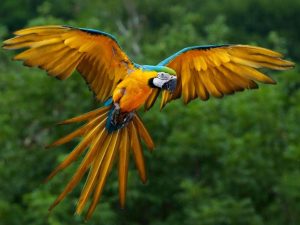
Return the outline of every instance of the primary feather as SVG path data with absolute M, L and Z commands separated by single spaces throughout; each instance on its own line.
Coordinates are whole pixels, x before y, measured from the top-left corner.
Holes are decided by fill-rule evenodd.
M 169 102 L 182 96 L 185 104 L 198 97 L 203 100 L 207 100 L 211 96 L 220 98 L 227 94 L 231 94 L 237 91 L 241 91 L 245 89 L 252 89 L 258 87 L 256 82 L 268 84 L 275 84 L 276 82 L 270 77 L 259 71 L 258 69 L 264 68 L 278 70 L 286 70 L 294 67 L 294 63 L 283 59 L 281 54 L 268 49 L 246 45 L 218 45 L 214 46 L 198 46 L 185 48 L 169 57 L 157 65 L 162 66 L 166 66 L 175 70 L 177 75 L 178 83 L 177 87 L 174 93 L 163 91 L 161 105 L 161 109 Z M 152 105 L 148 104 L 145 109 L 149 109 Z M 154 100 L 149 100 L 152 104 Z
M 46 70 L 49 75 L 62 79 L 66 79 L 76 70 L 81 74 L 99 101 L 105 101 L 112 93 L 118 82 L 126 76 L 134 67 L 134 65 L 126 54 L 122 50 L 114 37 L 106 33 L 89 29 L 78 28 L 66 26 L 43 26 L 39 27 L 28 28 L 14 32 L 17 37 L 4 41 L 4 49 L 12 49 L 27 48 L 13 59 L 24 61 L 24 65 L 32 67 L 38 67 Z

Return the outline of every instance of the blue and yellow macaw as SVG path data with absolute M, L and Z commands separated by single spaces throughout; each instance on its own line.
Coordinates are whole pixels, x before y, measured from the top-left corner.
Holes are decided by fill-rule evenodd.
M 162 96 L 160 107 L 163 108 L 169 101 L 181 98 L 185 104 L 196 98 L 207 100 L 211 95 L 218 98 L 246 89 L 253 89 L 258 88 L 257 82 L 269 84 L 276 84 L 273 79 L 259 71 L 258 69 L 265 68 L 276 70 L 286 70 L 294 67 L 293 63 L 282 59 L 282 54 L 264 48 L 245 45 L 220 45 L 196 46 L 185 48 L 167 58 L 155 66 L 136 64 L 126 55 L 119 45 L 115 37 L 110 34 L 92 29 L 78 28 L 67 26 L 39 26 L 20 30 L 15 32 L 15 37 L 5 41 L 3 48 L 8 49 L 27 49 L 14 57 L 14 59 L 23 61 L 25 66 L 38 67 L 46 71 L 49 75 L 63 80 L 68 78 L 75 70 L 79 72 L 95 95 L 97 100 L 105 103 L 103 107 L 60 123 L 65 124 L 86 121 L 83 125 L 73 132 L 51 144 L 50 146 L 58 146 L 66 143 L 77 137 L 82 137 L 81 141 L 58 167 L 49 175 L 48 180 L 67 167 L 82 154 L 85 154 L 84 158 L 74 175 L 50 208 L 55 207 L 78 183 L 87 171 L 88 175 L 77 204 L 76 213 L 81 213 L 90 197 L 91 202 L 87 212 L 86 219 L 90 218 L 99 200 L 108 174 L 118 154 L 119 193 L 120 205 L 124 208 L 126 193 L 127 176 L 130 150 L 131 150 L 142 182 L 146 182 L 146 175 L 145 166 L 141 144 L 141 138 L 145 143 L 148 149 L 153 150 L 154 144 L 148 132 L 136 111 L 143 106 L 147 110 L 151 108 L 161 92 Z

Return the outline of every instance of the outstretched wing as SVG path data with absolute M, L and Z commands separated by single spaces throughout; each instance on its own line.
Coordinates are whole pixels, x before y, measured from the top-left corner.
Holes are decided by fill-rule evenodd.
M 24 65 L 32 67 L 38 67 L 47 71 L 48 75 L 62 79 L 66 79 L 76 70 L 81 74 L 99 101 L 104 101 L 111 95 L 114 88 L 119 81 L 124 78 L 134 66 L 126 54 L 122 50 L 116 40 L 112 35 L 99 31 L 90 29 L 78 28 L 66 26 L 42 26 L 38 27 L 34 27 L 21 30 L 15 32 L 16 37 L 4 41 L 4 49 L 13 49 L 28 48 L 13 58 L 24 61 Z
M 295 65 L 291 62 L 281 59 L 282 55 L 279 53 L 263 48 L 245 45 L 220 45 L 216 46 L 198 46 L 185 48 L 164 60 L 157 65 L 170 67 L 176 71 L 178 82 L 176 90 L 172 94 L 166 91 L 163 91 L 161 103 L 161 109 L 170 101 L 182 97 L 185 104 L 198 97 L 202 100 L 207 100 L 211 95 L 215 97 L 220 98 L 225 95 L 246 89 L 253 89 L 258 87 L 256 82 L 271 84 L 275 84 L 275 81 L 256 69 L 265 68 L 279 70 L 284 70 L 292 68 Z M 153 93 L 149 98 L 145 105 L 146 109 L 150 108 L 155 101 L 157 93 Z

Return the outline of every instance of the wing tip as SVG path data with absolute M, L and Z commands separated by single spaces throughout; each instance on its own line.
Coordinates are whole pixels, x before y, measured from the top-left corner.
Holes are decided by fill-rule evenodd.
M 18 36 L 25 35 L 31 33 L 35 33 L 33 32 L 37 30 L 50 29 L 60 29 L 65 28 L 61 25 L 43 25 L 41 26 L 37 26 L 29 27 L 14 31 L 13 34 Z

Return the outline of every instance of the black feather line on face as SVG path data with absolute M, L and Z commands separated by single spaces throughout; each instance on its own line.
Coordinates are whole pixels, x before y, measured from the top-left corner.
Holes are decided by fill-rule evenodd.
M 154 78 L 150 78 L 148 81 L 148 85 L 152 88 L 157 88 L 159 87 L 155 86 L 153 82 Z

